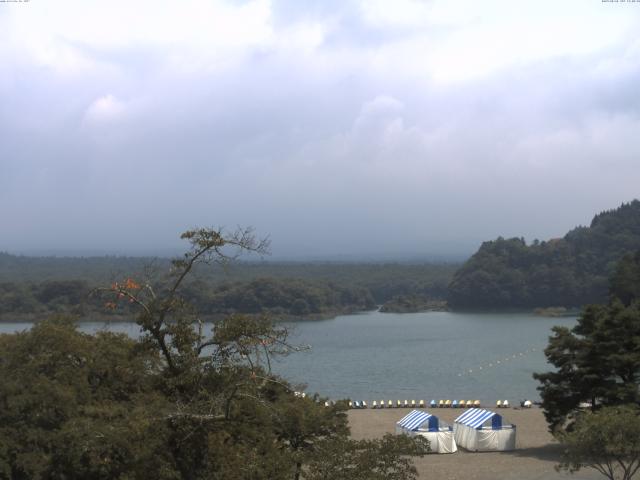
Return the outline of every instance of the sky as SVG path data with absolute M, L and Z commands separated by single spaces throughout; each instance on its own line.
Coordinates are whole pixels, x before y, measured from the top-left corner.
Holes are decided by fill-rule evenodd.
M 195 226 L 226 227 L 253 226 L 259 235 L 270 235 L 273 258 L 395 258 L 471 254 L 482 241 L 502 236 L 546 239 L 562 236 L 572 227 L 588 224 L 595 213 L 640 197 L 640 2 L 610 2 L 599 0 L 393 0 L 101 1 L 81 0 L 0 2 L 0 250 L 15 253 L 60 253 L 149 254 L 182 249 L 178 234 Z

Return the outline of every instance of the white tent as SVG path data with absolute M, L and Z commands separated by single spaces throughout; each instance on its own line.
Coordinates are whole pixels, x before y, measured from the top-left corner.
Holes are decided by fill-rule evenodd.
M 467 411 L 454 420 L 454 435 L 456 443 L 467 450 L 472 451 L 501 451 L 514 450 L 516 442 L 516 429 L 515 425 L 503 425 L 502 420 L 502 416 L 494 412 L 476 408 Z
M 424 411 L 414 410 L 396 423 L 396 432 L 413 436 L 421 436 L 425 438 L 429 441 L 431 452 L 438 453 L 455 453 L 457 449 L 452 429 L 446 426 L 440 427 L 438 418 Z

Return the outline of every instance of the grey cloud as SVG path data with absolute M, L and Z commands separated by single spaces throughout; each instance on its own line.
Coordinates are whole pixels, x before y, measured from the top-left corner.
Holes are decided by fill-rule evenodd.
M 43 69 L 22 66 L 0 90 L 0 216 L 8 227 L 0 243 L 0 249 L 85 248 L 116 250 L 174 247 L 179 231 L 194 225 L 254 225 L 260 232 L 271 233 L 276 255 L 322 255 L 387 252 L 400 255 L 442 253 L 452 248 L 470 252 L 480 240 L 501 235 L 547 238 L 560 235 L 578 223 L 586 223 L 593 213 L 637 196 L 640 110 L 635 88 L 640 78 L 637 50 L 601 52 L 598 56 L 544 61 L 497 72 L 475 82 L 438 86 L 424 79 L 374 68 L 354 55 L 354 63 L 323 70 L 314 56 L 286 56 L 276 51 L 256 51 L 232 68 L 186 74 L 162 68 L 162 54 L 131 50 L 93 50 L 80 45 L 83 52 L 106 66 L 102 75 L 88 73 L 66 78 Z M 358 19 L 353 6 L 342 7 L 318 2 L 311 10 L 282 3 L 280 21 L 292 23 L 304 17 L 328 18 L 337 14 L 347 27 L 341 42 L 363 48 L 350 22 Z M 102 118 L 96 113 L 101 106 L 112 111 Z

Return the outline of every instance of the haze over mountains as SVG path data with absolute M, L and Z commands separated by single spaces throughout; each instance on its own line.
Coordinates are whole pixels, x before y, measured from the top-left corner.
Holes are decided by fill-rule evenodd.
M 631 256 L 640 253 L 640 201 L 634 200 L 619 207 L 596 214 L 588 227 L 576 227 L 560 238 L 527 243 L 522 237 L 486 241 L 464 264 L 420 261 L 388 262 L 381 258 L 358 262 L 242 262 L 227 269 L 201 267 L 194 272 L 194 280 L 185 286 L 185 294 L 202 314 L 221 315 L 239 312 L 250 314 L 268 314 L 279 318 L 302 317 L 323 317 L 372 309 L 384 303 L 382 311 L 407 312 L 448 308 L 461 309 L 530 309 L 540 307 L 577 307 L 607 300 L 609 282 L 614 275 L 626 279 L 629 275 L 620 273 Z M 31 315 L 57 309 L 88 315 L 102 315 L 100 301 L 89 296 L 90 289 L 132 276 L 155 284 L 171 271 L 169 259 L 144 257 L 22 257 L 0 252 L 0 315 Z M 127 315 L 123 309 L 118 315 Z

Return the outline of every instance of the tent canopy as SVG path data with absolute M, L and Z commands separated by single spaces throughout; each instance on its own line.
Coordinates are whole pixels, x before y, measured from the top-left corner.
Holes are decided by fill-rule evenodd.
M 457 451 L 457 446 L 454 437 L 454 433 L 450 426 L 440 427 L 438 418 L 424 411 L 414 410 L 396 423 L 396 433 L 412 436 L 420 436 L 428 440 L 432 452 L 437 453 L 453 453 Z
M 474 429 L 481 429 L 486 422 L 491 418 L 491 426 L 493 430 L 498 430 L 502 428 L 502 416 L 494 412 L 475 408 L 467 411 L 455 419 L 455 423 L 458 423 Z
M 417 431 L 426 424 L 427 424 L 428 431 L 433 432 L 439 431 L 439 423 L 438 418 L 424 411 L 414 410 L 397 422 L 398 426 L 410 431 Z
M 456 443 L 460 446 L 470 451 L 507 451 L 516 449 L 516 430 L 515 425 L 502 425 L 502 416 L 494 412 L 481 409 L 471 409 L 461 415 L 455 420 L 454 427 L 454 435 Z

